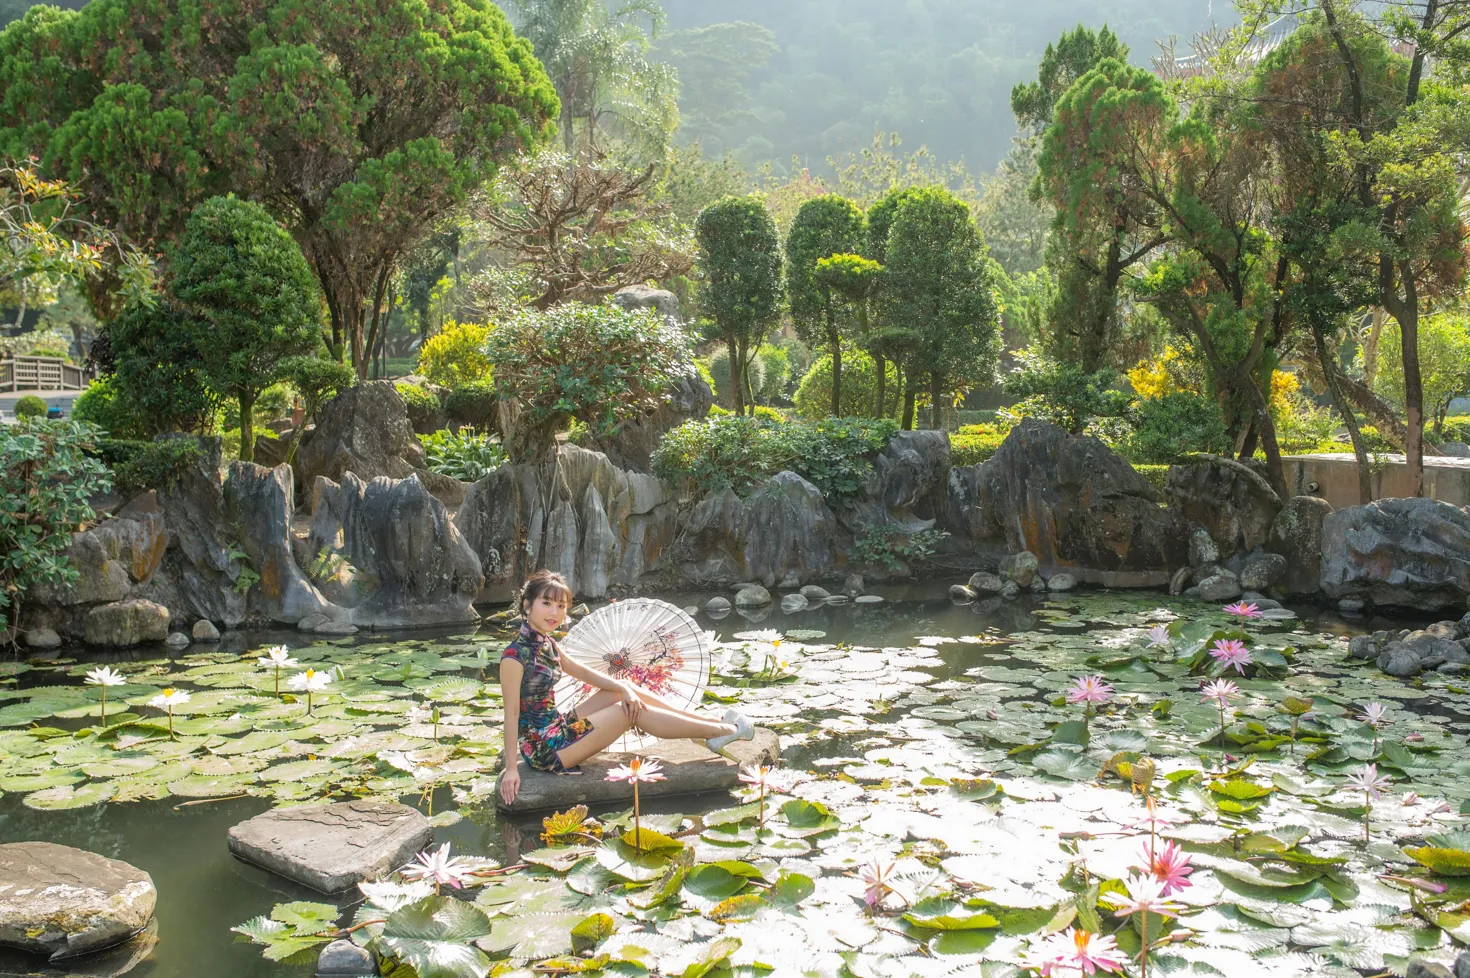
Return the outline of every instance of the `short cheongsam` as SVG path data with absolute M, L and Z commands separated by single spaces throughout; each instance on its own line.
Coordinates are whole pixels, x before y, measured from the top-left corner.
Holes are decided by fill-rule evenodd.
M 554 689 L 561 677 L 557 647 L 552 639 L 537 632 L 525 622 L 518 636 L 503 652 L 502 659 L 511 659 L 520 663 L 523 670 L 520 691 L 520 710 L 518 732 L 521 753 L 530 767 L 541 771 L 560 772 L 564 770 L 556 752 L 574 744 L 593 730 L 591 720 L 577 718 L 575 710 L 562 714 L 555 707 Z

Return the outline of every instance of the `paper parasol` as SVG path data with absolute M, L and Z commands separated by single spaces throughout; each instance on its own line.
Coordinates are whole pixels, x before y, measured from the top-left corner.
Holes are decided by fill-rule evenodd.
M 583 665 L 646 690 L 681 709 L 694 710 L 699 706 L 711 672 L 712 634 L 705 633 L 689 615 L 676 606 L 660 600 L 637 598 L 612 603 L 581 619 L 560 643 L 564 653 Z M 577 680 L 565 676 L 556 688 L 557 709 L 565 713 L 598 691 Z M 616 751 L 636 751 L 653 743 L 655 739 L 631 729 L 609 748 Z

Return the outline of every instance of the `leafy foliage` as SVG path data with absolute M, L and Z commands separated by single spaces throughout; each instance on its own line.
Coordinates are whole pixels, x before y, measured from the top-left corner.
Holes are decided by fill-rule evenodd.
M 415 384 L 398 383 L 395 387 L 408 412 L 409 419 L 415 430 L 425 434 L 430 425 L 436 419 L 442 421 L 443 406 L 438 395 L 428 388 Z
M 1049 357 L 1037 347 L 1017 353 L 1018 366 L 1005 378 L 1005 390 L 1008 395 L 1022 399 L 1022 403 L 1011 409 L 1016 415 L 1034 417 L 1053 422 L 1074 434 L 1082 433 L 1094 418 L 1114 418 L 1124 416 L 1132 397 L 1114 386 L 1120 378 L 1117 372 L 1106 368 L 1088 375 L 1076 362 L 1060 362 Z
M 1134 404 L 1129 415 L 1133 429 L 1121 449 L 1131 461 L 1148 464 L 1168 464 L 1195 452 L 1227 453 L 1232 447 L 1216 404 L 1201 394 L 1181 391 L 1156 398 L 1141 399 Z
M 474 427 L 464 427 L 455 433 L 445 429 L 421 437 L 430 470 L 467 482 L 476 482 L 505 461 L 506 455 L 499 444 L 492 441 L 489 435 L 476 433 Z
M 777 423 L 761 419 L 730 416 L 687 422 L 665 435 L 652 459 L 654 473 L 672 482 L 690 478 L 703 493 L 730 488 L 745 496 L 776 473 L 789 468 L 821 490 L 831 504 L 840 505 L 860 490 L 870 469 L 872 455 L 883 448 L 898 428 L 893 422 L 858 418 L 827 418 L 816 422 L 800 421 Z
M 465 383 L 451 390 L 444 402 L 444 409 L 451 419 L 474 426 L 483 430 L 494 428 L 497 397 L 494 380 L 485 379 Z
M 59 586 L 77 580 L 77 571 L 69 565 L 65 553 L 78 526 L 94 518 L 89 498 L 112 487 L 105 467 L 87 452 L 95 447 L 98 429 L 73 421 L 50 421 L 38 418 L 19 418 L 13 426 L 0 427 L 0 629 L 12 626 L 14 611 L 25 591 L 38 585 Z
M 183 437 L 136 443 L 137 449 L 113 467 L 117 490 L 127 496 L 151 489 L 171 489 L 185 473 L 197 464 L 203 454 L 197 438 Z
M 17 400 L 13 408 L 13 412 L 16 418 L 23 418 L 30 419 L 46 417 L 49 407 L 43 398 L 33 395 L 28 395 Z
M 416 371 L 432 384 L 451 388 L 492 379 L 492 370 L 486 346 L 492 331 L 489 325 L 474 323 L 458 323 L 451 320 L 439 331 L 425 341 L 420 351 Z
M 550 137 L 557 95 L 526 41 L 517 38 L 498 6 L 455 1 L 435 8 L 394 0 L 369 18 L 356 4 L 270 0 L 249 12 L 249 31 L 215 31 L 211 27 L 243 16 L 230 2 L 186 4 L 110 0 L 78 11 L 28 17 L 7 29 L 0 89 L 0 151 L 17 156 L 38 154 L 46 171 L 70 178 L 92 208 L 133 238 L 174 241 L 197 203 L 229 191 L 264 203 L 287 225 L 310 259 L 332 319 L 330 346 L 339 356 L 349 348 L 361 376 L 367 371 L 368 322 L 380 307 L 387 278 L 402 255 L 517 151 L 536 147 Z M 130 50 L 143 37 L 155 39 L 148 57 L 109 59 L 101 52 Z
M 519 416 L 505 446 L 512 460 L 518 463 L 540 457 L 554 448 L 554 433 L 575 417 L 601 433 L 610 433 L 623 418 L 656 409 L 679 378 L 694 373 L 689 339 L 676 327 L 651 310 L 628 311 L 613 305 L 566 304 L 544 311 L 527 310 L 496 329 L 488 343 L 497 395 L 520 400 Z
M 279 379 L 282 359 L 308 353 L 318 341 L 319 294 L 310 269 L 296 242 L 261 206 L 229 196 L 209 199 L 195 208 L 171 257 L 169 292 L 187 316 L 181 320 L 202 331 L 195 340 L 205 381 L 217 396 L 234 398 L 240 406 L 241 460 L 254 460 L 254 406 L 261 392 Z
M 872 527 L 857 537 L 850 553 L 851 559 L 860 565 L 885 568 L 890 571 L 897 570 L 903 563 L 914 564 L 933 555 L 935 545 L 949 534 L 944 531 L 925 530 L 914 533 L 905 533 L 882 527 Z
M 871 355 L 859 349 L 850 349 L 844 352 L 841 417 L 896 417 L 899 404 L 890 394 L 885 394 L 886 411 L 879 411 L 878 399 L 877 368 Z M 824 354 L 815 360 L 801 381 L 793 400 L 799 417 L 816 419 L 830 415 L 832 380 L 832 363 L 830 355 Z M 898 367 L 891 361 L 884 361 L 884 367 L 887 377 L 886 392 L 898 391 Z
M 754 195 L 741 198 L 731 197 L 711 205 L 699 214 L 695 226 L 702 277 L 698 293 L 699 307 L 704 318 L 704 337 L 727 344 L 733 377 L 747 379 L 751 351 L 758 349 L 777 324 L 782 287 L 781 247 L 775 224 L 763 201 Z M 733 405 L 737 414 L 743 413 L 746 401 L 744 383 L 734 383 Z

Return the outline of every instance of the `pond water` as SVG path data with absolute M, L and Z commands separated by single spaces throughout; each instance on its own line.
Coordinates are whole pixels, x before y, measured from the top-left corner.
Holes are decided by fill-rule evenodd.
M 752 904 L 736 913 L 690 884 L 664 905 L 640 909 L 635 891 L 662 873 L 617 867 L 589 847 L 548 868 L 539 818 L 511 822 L 474 798 L 485 790 L 499 745 L 498 699 L 481 685 L 505 640 L 495 631 L 444 631 L 314 642 L 296 632 L 235 634 L 168 659 L 149 652 L 0 663 L 0 841 L 51 840 L 123 859 L 151 873 L 159 892 L 156 939 L 59 970 L 23 958 L 0 958 L 0 975 L 275 976 L 311 974 L 310 966 L 270 962 L 228 930 L 282 902 L 322 898 L 229 857 L 227 828 L 276 804 L 367 794 L 394 797 L 441 815 L 435 841 L 509 865 L 529 854 L 543 862 L 483 889 L 479 904 L 510 937 L 490 957 L 534 959 L 564 952 L 568 928 L 595 911 L 611 913 L 619 929 L 603 951 L 635 943 L 660 973 L 677 974 L 719 938 L 739 938 L 728 960 L 744 974 L 1010 974 L 1047 929 L 1099 922 L 1135 953 L 1140 943 L 1096 889 L 1138 867 L 1144 803 L 1125 777 L 1155 765 L 1149 789 L 1195 866 L 1189 887 L 1176 894 L 1192 937 L 1155 950 L 1150 974 L 1399 974 L 1410 951 L 1452 961 L 1456 937 L 1470 937 L 1470 856 L 1440 855 L 1437 876 L 1404 853 L 1429 842 L 1441 855 L 1470 849 L 1460 810 L 1470 795 L 1468 678 L 1433 676 L 1409 685 L 1345 658 L 1346 637 L 1385 622 L 1349 622 L 1305 608 L 1291 621 L 1236 621 L 1217 608 L 1146 594 L 1100 593 L 955 606 L 940 585 L 887 589 L 885 603 L 700 621 L 721 639 L 718 695 L 781 734 L 788 793 L 772 800 L 766 835 L 729 794 L 644 806 L 646 824 L 684 835 L 697 863 L 735 860 L 764 874 L 744 887 Z M 1213 642 L 1239 637 L 1251 654 L 1219 738 L 1220 712 L 1199 695 Z M 275 676 L 255 658 L 281 641 L 304 666 L 332 670 L 337 681 L 312 706 L 275 693 Z M 1369 811 L 1371 840 L 1363 844 L 1364 793 L 1346 790 L 1348 776 L 1372 759 L 1392 781 Z M 1114 691 L 1089 720 L 1063 696 L 1079 677 L 1100 673 Z M 866 913 L 859 870 L 873 860 L 896 866 L 878 916 Z M 129 681 L 109 691 L 107 728 L 98 721 L 101 691 L 80 678 L 104 661 Z M 169 737 L 166 718 L 146 705 L 165 685 L 190 691 Z M 811 881 L 788 906 L 759 888 L 786 877 Z M 1387 707 L 1378 732 L 1355 718 L 1372 701 Z M 1292 718 L 1286 697 L 1311 698 L 1310 713 Z M 789 798 L 817 804 L 783 816 L 775 810 Z M 1170 637 L 1151 648 L 1147 628 L 1168 624 Z M 439 726 L 411 709 L 433 703 L 441 709 Z M 707 595 L 667 595 L 676 605 L 702 604 Z M 764 628 L 786 636 L 779 646 L 750 633 Z

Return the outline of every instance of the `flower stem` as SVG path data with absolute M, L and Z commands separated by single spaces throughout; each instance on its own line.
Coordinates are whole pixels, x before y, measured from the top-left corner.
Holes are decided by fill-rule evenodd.
M 1365 813 L 1364 817 L 1365 839 L 1365 848 L 1370 842 L 1370 822 L 1371 804 L 1369 792 L 1365 791 Z
M 759 807 L 759 817 L 758 832 L 763 830 L 764 820 L 764 808 L 765 786 L 763 779 L 760 786 Z
M 1147 933 L 1147 912 L 1145 909 L 1140 916 L 1141 954 L 1141 978 L 1146 978 L 1149 947 Z
M 176 739 L 175 736 L 173 726 L 173 718 L 172 709 L 171 705 L 168 709 L 169 727 L 169 732 L 171 741 Z
M 101 707 L 101 725 L 106 729 L 106 686 L 102 686 Z
M 641 850 L 641 833 L 639 803 L 639 795 L 638 782 L 634 779 L 634 807 L 635 829 L 635 849 Z

